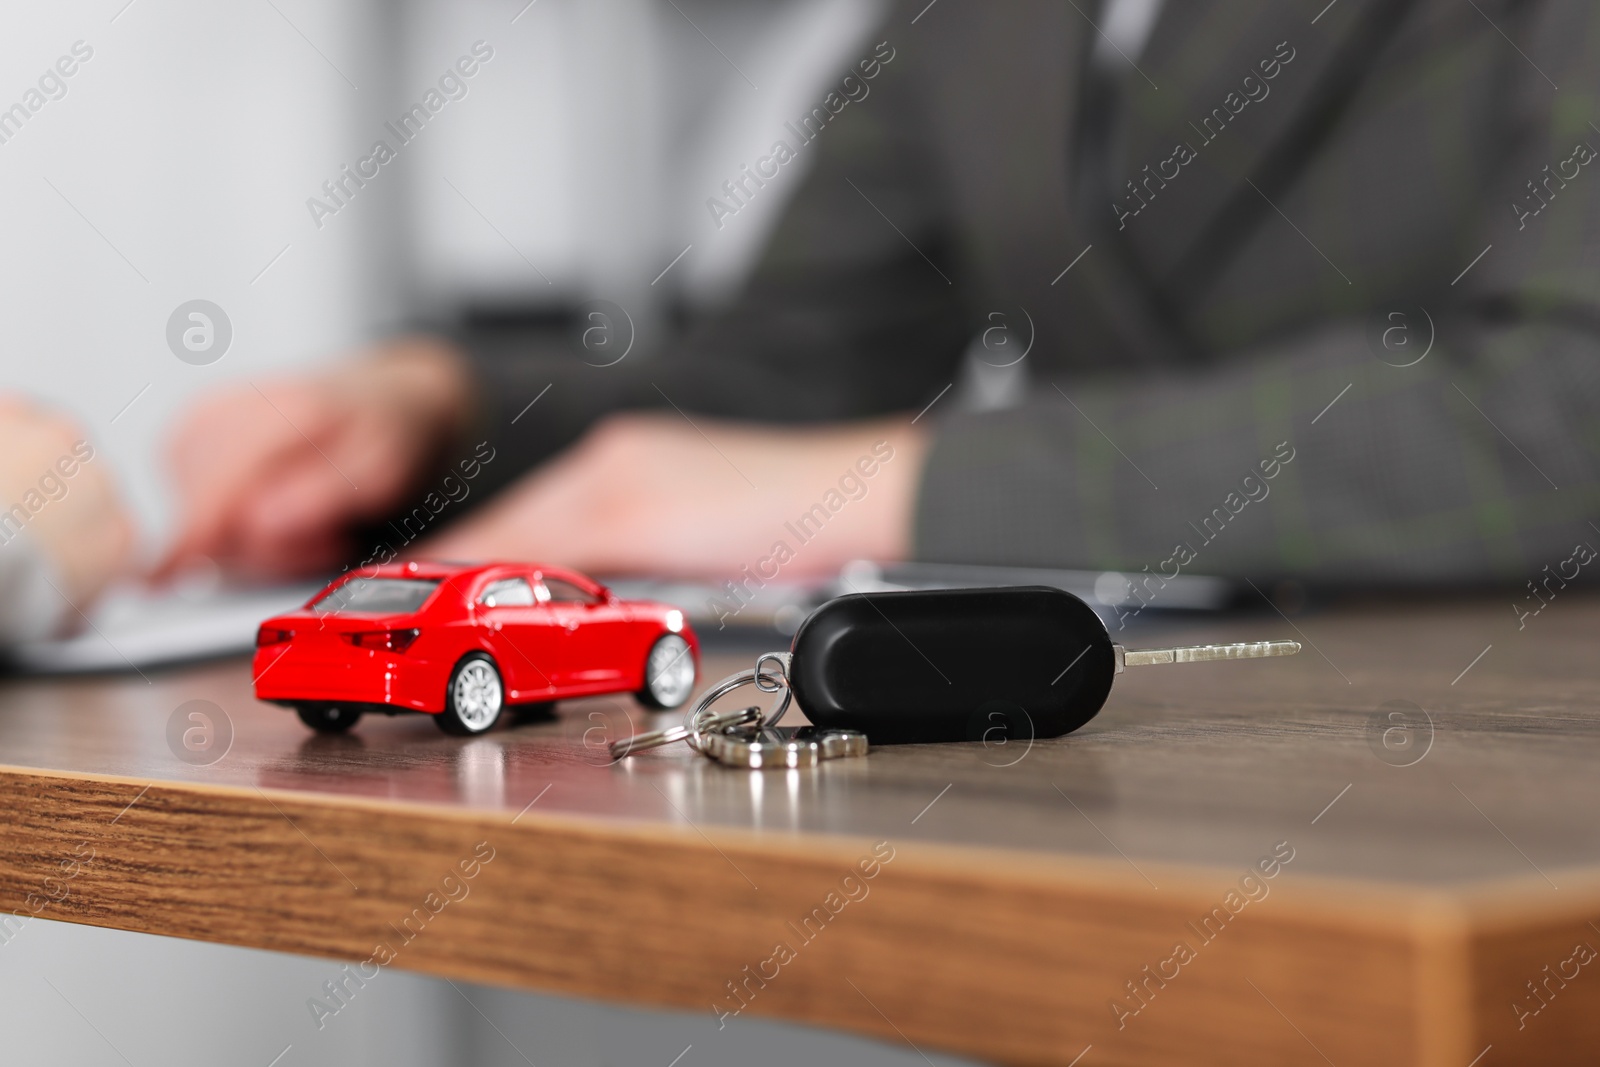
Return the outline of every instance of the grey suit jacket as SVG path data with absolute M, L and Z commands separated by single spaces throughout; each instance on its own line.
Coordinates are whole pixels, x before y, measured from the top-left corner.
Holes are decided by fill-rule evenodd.
M 866 99 L 849 107 L 818 136 L 812 170 L 735 305 L 649 359 L 596 369 L 572 355 L 475 342 L 489 433 L 514 466 L 538 463 L 608 409 L 675 403 L 687 412 L 801 423 L 920 411 L 957 377 L 969 342 L 1000 321 L 1027 350 L 1028 392 L 1020 405 L 995 412 L 959 411 L 947 396 L 926 413 L 936 439 L 921 481 L 915 540 L 920 558 L 1359 582 L 1442 583 L 1532 579 L 1596 532 L 1600 451 L 1600 167 L 1588 165 L 1600 143 L 1600 10 L 1582 0 L 1191 0 L 1168 4 L 1137 66 L 1123 65 L 1117 95 L 1085 76 L 1094 8 L 1048 0 L 943 0 L 898 8 L 879 34 L 896 52 Z M 536 417 L 510 420 L 549 383 Z

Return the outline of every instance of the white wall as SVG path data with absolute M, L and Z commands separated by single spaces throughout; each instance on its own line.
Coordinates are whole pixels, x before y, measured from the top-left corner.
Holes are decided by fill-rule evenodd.
M 0 384 L 38 395 L 77 414 L 122 476 L 147 522 L 160 525 L 160 477 L 152 458 L 164 425 L 192 392 L 231 375 L 259 375 L 348 346 L 367 335 L 374 297 L 361 269 L 363 234 L 356 226 L 311 230 L 303 204 L 329 161 L 342 155 L 361 96 L 269 5 L 140 0 L 116 15 L 121 2 L 29 4 L 8 0 L 0 40 L 0 107 L 18 100 L 43 71 L 80 39 L 93 49 L 62 99 L 49 102 L 0 151 L 0 198 L 5 220 L 0 248 Z M 278 7 L 352 78 L 365 78 L 371 60 L 368 4 L 274 0 Z M 226 310 L 236 331 L 232 348 L 218 364 L 198 368 L 178 361 L 165 345 L 166 320 L 177 304 L 196 298 L 212 299 Z M 290 249 L 258 280 L 258 273 L 286 246 Z
M 509 25 L 501 0 L 414 1 L 406 64 L 408 85 L 422 87 L 462 43 L 484 37 L 498 50 L 488 88 L 417 147 L 410 215 L 418 298 L 430 309 L 469 299 L 513 305 L 603 297 L 626 306 L 648 328 L 663 301 L 681 296 L 700 306 L 724 300 L 742 280 L 810 162 L 798 163 L 733 222 L 715 228 L 704 201 L 785 133 L 784 124 L 816 105 L 844 67 L 871 50 L 866 40 L 887 9 L 884 0 L 804 0 L 759 4 L 712 0 L 540 0 Z M 689 245 L 694 248 L 659 284 L 652 281 Z
M 601 295 L 630 307 L 647 335 L 659 301 L 681 293 L 701 304 L 726 296 L 742 277 L 802 173 L 785 171 L 784 184 L 718 231 L 703 206 L 724 179 L 781 134 L 783 121 L 813 105 L 838 66 L 851 60 L 884 7 L 880 0 L 800 0 L 752 6 L 723 0 L 406 0 L 262 0 L 224 4 L 186 0 L 101 0 L 44 5 L 4 0 L 0 56 L 0 108 L 16 101 L 77 40 L 93 49 L 59 100 L 48 101 L 0 151 L 0 315 L 0 387 L 25 390 L 77 414 L 124 480 L 153 546 L 168 523 L 159 447 L 175 413 L 200 389 L 333 357 L 420 316 L 442 314 L 462 300 L 559 304 Z M 344 165 L 358 162 L 395 116 L 481 39 L 496 56 L 348 206 L 316 227 L 305 203 Z M 219 362 L 201 368 L 178 361 L 165 344 L 166 319 L 179 304 L 198 297 L 218 303 L 233 323 L 233 346 Z M 650 282 L 689 243 L 695 247 L 657 287 Z

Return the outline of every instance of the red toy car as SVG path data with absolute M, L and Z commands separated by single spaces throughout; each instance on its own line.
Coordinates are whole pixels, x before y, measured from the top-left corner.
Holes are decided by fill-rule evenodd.
M 536 705 L 573 697 L 632 691 L 647 708 L 668 709 L 683 705 L 694 688 L 698 670 L 699 642 L 679 610 L 656 602 L 621 600 L 602 586 L 573 571 L 530 563 L 454 564 L 398 563 L 367 568 L 336 580 L 300 610 L 267 620 L 259 629 L 253 667 L 257 699 L 293 707 L 307 725 L 321 732 L 345 732 L 367 711 L 429 713 L 447 734 L 470 735 L 490 730 L 507 704 Z

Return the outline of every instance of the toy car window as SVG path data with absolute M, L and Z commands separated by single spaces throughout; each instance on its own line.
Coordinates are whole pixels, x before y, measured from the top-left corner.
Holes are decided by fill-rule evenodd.
M 312 604 L 312 610 L 322 613 L 348 611 L 382 613 L 411 613 L 418 610 L 439 585 L 439 580 L 357 577 L 345 582 Z
M 595 604 L 600 602 L 600 598 L 593 594 L 586 592 L 575 584 L 558 579 L 546 577 L 542 581 L 549 593 L 549 599 L 553 602 Z
M 533 606 L 535 602 L 534 592 L 529 582 L 522 578 L 510 578 L 492 582 L 479 598 L 479 602 L 487 607 Z

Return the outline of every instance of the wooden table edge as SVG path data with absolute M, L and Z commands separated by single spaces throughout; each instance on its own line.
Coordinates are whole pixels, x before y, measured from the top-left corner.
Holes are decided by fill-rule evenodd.
M 607 872 L 629 877 L 630 858 L 656 865 L 634 887 L 680 881 L 713 898 L 744 892 L 722 865 L 772 873 L 772 890 L 808 903 L 783 883 L 839 877 L 873 849 L 868 835 L 758 831 L 734 827 L 619 820 L 526 808 L 521 815 L 395 799 L 127 776 L 0 764 L 0 787 L 8 793 L 47 793 L 56 806 L 45 819 L 8 833 L 5 855 L 54 857 L 85 825 L 119 821 L 137 796 L 146 816 L 163 804 L 208 814 L 183 824 L 188 834 L 222 825 L 230 814 L 261 827 L 263 800 L 290 825 L 261 847 L 280 845 L 287 863 L 305 862 L 307 880 L 329 880 L 295 835 L 370 843 L 385 836 L 372 822 L 386 819 L 391 837 L 420 836 L 409 844 L 416 864 L 439 863 L 455 842 L 486 833 L 525 873 L 537 871 L 540 856 L 560 854 L 569 864 L 589 855 Z M 1538 879 L 1505 879 L 1444 888 L 1296 874 L 1290 867 L 1279 877 L 1253 924 L 1290 935 L 1346 936 L 1392 946 L 1415 959 L 1410 991 L 1416 1054 L 1400 1061 L 1461 1067 L 1476 1053 L 1474 942 L 1483 932 L 1500 937 L 1600 913 L 1600 869 L 1555 872 L 1564 886 L 1557 901 L 1540 897 Z M 936 909 L 953 895 L 972 894 L 999 901 L 1057 901 L 1115 917 L 1145 909 L 1202 911 L 1217 903 L 1242 872 L 1221 867 L 1145 862 L 1139 875 L 1120 860 L 1035 854 L 1008 849 L 906 840 L 893 843 L 895 885 L 927 912 L 917 923 L 884 914 L 857 925 L 864 938 L 907 951 L 939 928 Z M 228 932 L 195 916 L 149 866 L 183 845 L 170 828 L 149 833 L 145 817 L 128 822 L 142 837 L 125 886 L 87 883 L 49 918 L 350 960 L 360 954 L 336 917 L 285 905 L 287 934 Z M 953 1031 L 938 1020 L 915 1020 L 915 996 L 879 993 L 882 1016 L 837 1005 L 817 1012 L 774 993 L 751 1003 L 751 1013 L 815 1022 L 892 1039 L 900 1029 L 940 1046 L 1012 1063 L 1065 1063 L 1075 1051 L 1031 1033 L 1014 1038 Z M 544 963 L 522 971 L 502 960 L 475 963 L 471 952 L 493 948 L 481 932 L 453 953 L 442 938 L 427 942 L 398 965 L 417 972 L 558 992 L 690 1007 L 686 999 L 610 971 Z M 417 898 L 400 867 L 367 904 L 378 912 L 402 908 Z M 36 864 L 0 877 L 0 901 L 12 909 L 41 872 Z M 730 918 L 729 930 L 755 930 L 768 916 L 753 912 Z M 1018 946 L 1014 930 L 987 943 L 981 930 L 973 943 Z M 972 992 L 954 972 L 942 978 L 953 995 Z M 619 892 L 615 899 L 653 907 L 656 902 Z M 718 930 L 683 929 L 688 943 Z M 576 907 L 562 914 L 563 921 L 585 922 Z M 558 905 L 562 887 L 544 884 Z M 583 937 L 603 936 L 597 928 L 583 928 Z M 1130 964 L 1146 949 L 1131 948 Z M 129 902 L 127 889 L 146 895 Z

